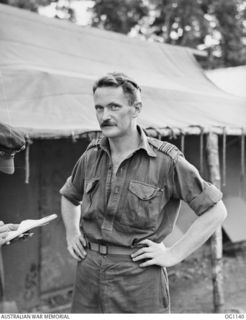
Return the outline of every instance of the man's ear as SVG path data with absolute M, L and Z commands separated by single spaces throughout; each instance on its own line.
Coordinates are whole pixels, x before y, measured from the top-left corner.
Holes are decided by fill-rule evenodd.
M 141 111 L 142 107 L 142 102 L 134 102 L 133 107 L 134 108 L 133 115 L 135 117 L 137 117 Z

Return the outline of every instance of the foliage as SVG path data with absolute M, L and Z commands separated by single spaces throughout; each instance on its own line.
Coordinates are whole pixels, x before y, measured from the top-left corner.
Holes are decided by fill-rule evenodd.
M 214 6 L 213 11 L 214 16 L 217 18 L 217 28 L 221 35 L 221 39 L 220 43 L 222 55 L 221 60 L 222 65 L 229 66 L 234 66 L 240 64 L 246 64 L 246 48 L 244 43 L 243 45 L 243 39 L 245 42 L 246 31 L 244 26 L 246 10 L 239 10 L 240 2 L 243 3 L 243 1 L 221 0 L 217 0 Z
M 96 0 L 93 8 L 92 25 L 98 27 L 126 34 L 129 33 L 132 28 L 137 25 L 142 18 L 148 14 L 148 8 L 143 4 L 142 0 L 110 0 L 106 1 L 102 0 Z
M 94 0 L 95 4 L 93 8 L 93 25 L 109 30 L 124 33 L 130 33 L 149 39 L 176 45 L 187 46 L 207 51 L 209 58 L 202 62 L 203 66 L 207 68 L 212 68 L 216 66 L 234 66 L 246 63 L 245 45 L 246 33 L 245 27 L 246 7 L 244 0 L 136 0 L 132 1 L 128 0 Z
M 64 2 L 64 4 L 60 4 L 60 0 L 0 0 L 0 3 L 6 4 L 17 7 L 23 9 L 35 12 L 38 12 L 39 7 L 42 6 L 44 7 L 49 5 L 52 3 L 56 4 L 56 8 L 59 13 L 61 13 L 64 18 L 73 22 L 74 22 L 74 12 L 73 8 L 70 7 L 69 2 Z M 54 17 L 60 19 L 60 15 L 57 15 Z
M 175 1 L 169 0 L 164 1 L 158 0 L 153 0 L 152 3 L 155 3 L 155 7 L 156 13 L 155 18 L 151 26 L 154 27 L 154 34 L 158 35 L 158 36 L 163 38 L 165 42 L 174 44 L 191 46 L 196 47 L 202 40 L 206 35 L 208 27 L 208 23 L 204 17 L 204 13 L 201 7 L 197 1 L 191 0 L 179 0 Z
M 39 6 L 41 5 L 43 6 L 48 4 L 52 2 L 52 0 L 0 0 L 0 3 L 6 4 L 24 9 L 35 12 L 37 12 Z

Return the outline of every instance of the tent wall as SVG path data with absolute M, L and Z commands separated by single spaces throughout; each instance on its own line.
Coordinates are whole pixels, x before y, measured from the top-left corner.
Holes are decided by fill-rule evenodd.
M 227 136 L 226 151 L 226 185 L 221 187 L 225 195 L 236 196 L 240 196 L 241 193 L 244 193 L 245 198 L 245 190 L 246 176 L 243 184 L 240 188 L 240 182 L 241 160 L 241 136 Z M 221 136 L 219 141 L 220 147 L 220 163 L 222 163 L 222 149 L 223 145 L 222 136 Z M 246 159 L 244 156 L 244 166 L 246 166 Z
M 1 205 L 0 210 L 1 219 L 5 222 L 14 222 L 18 223 L 24 219 L 38 219 L 46 215 L 53 213 L 57 213 L 59 217 L 49 225 L 42 228 L 34 229 L 34 236 L 30 239 L 13 243 L 11 247 L 5 246 L 3 249 L 3 257 L 5 269 L 5 294 L 7 300 L 15 300 L 20 311 L 29 310 L 36 305 L 39 304 L 39 300 L 42 295 L 54 290 L 65 288 L 73 283 L 75 267 L 75 263 L 67 252 L 65 240 L 65 230 L 60 215 L 60 199 L 59 190 L 69 175 L 75 163 L 88 144 L 89 140 L 81 139 L 74 143 L 71 139 L 62 139 L 58 140 L 35 140 L 30 149 L 30 179 L 29 184 L 25 184 L 25 152 L 18 153 L 15 160 L 16 171 L 13 176 L 5 175 L 1 173 L 0 180 Z
M 233 242 L 238 242 L 246 240 L 245 226 L 246 224 L 246 177 L 243 178 L 241 175 L 242 170 L 241 159 L 241 137 L 235 136 L 227 137 L 226 160 L 226 169 L 225 167 L 226 178 L 225 185 L 222 184 L 222 189 L 224 196 L 224 201 L 228 212 L 228 216 L 223 225 L 223 227 L 230 240 Z M 222 163 L 222 149 L 223 141 L 222 143 L 222 136 L 219 141 L 220 145 L 220 163 Z M 246 166 L 246 159 L 244 154 L 244 169 Z
M 18 306 L 20 304 L 28 307 L 37 301 L 38 297 L 39 269 L 39 231 L 35 231 L 36 235 L 30 241 L 22 242 L 17 242 L 10 247 L 4 246 L 2 250 L 5 273 L 5 298 L 8 300 L 15 300 Z M 24 185 L 25 168 L 24 165 L 24 153 L 16 155 L 16 169 L 15 174 L 11 176 L 0 173 L 0 192 L 1 196 L 0 217 L 6 223 L 10 222 L 14 223 L 18 223 L 25 219 L 31 218 L 34 219 L 39 219 L 39 201 L 38 199 L 40 191 L 39 178 L 40 174 L 39 167 L 39 158 L 37 145 L 35 146 L 32 153 L 32 185 Z

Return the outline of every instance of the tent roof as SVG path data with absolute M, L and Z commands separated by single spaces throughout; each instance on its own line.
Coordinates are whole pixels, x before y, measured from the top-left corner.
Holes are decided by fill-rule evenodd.
M 207 71 L 206 74 L 208 77 L 210 79 L 220 88 L 225 91 L 232 94 L 243 97 L 246 99 L 246 92 L 245 88 L 246 80 L 246 66 L 237 66 L 239 67 L 221 68 Z
M 143 106 L 140 122 L 145 128 L 151 128 L 162 129 L 168 127 L 186 130 L 194 126 L 200 126 L 208 130 L 213 130 L 217 128 L 226 127 L 230 130 L 246 128 L 246 116 L 245 100 L 228 94 L 219 89 L 210 82 L 196 62 L 190 49 L 139 40 L 122 35 L 92 28 L 75 26 L 71 23 L 43 17 L 36 14 L 4 5 L 0 5 L 0 120 L 27 131 L 30 137 L 60 137 L 83 132 L 99 130 L 93 106 L 91 86 L 96 79 L 108 72 L 117 71 L 122 71 L 132 77 L 142 86 Z

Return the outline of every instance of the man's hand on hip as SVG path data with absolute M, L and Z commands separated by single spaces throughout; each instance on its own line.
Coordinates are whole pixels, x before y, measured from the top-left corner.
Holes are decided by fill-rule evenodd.
M 146 239 L 138 243 L 146 246 L 144 247 L 143 247 L 131 255 L 133 261 L 136 262 L 143 260 L 145 260 L 138 266 L 143 267 L 145 267 L 153 265 L 158 265 L 164 267 L 168 267 L 172 266 L 176 264 L 174 261 L 172 254 L 169 248 L 165 247 L 166 246 L 162 243 L 156 243 L 150 240 Z
M 86 245 L 86 241 L 83 235 L 80 233 L 74 234 L 74 233 L 72 234 L 67 234 L 67 248 L 72 257 L 77 260 L 80 261 L 80 260 L 85 258 L 87 254 L 85 250 Z

